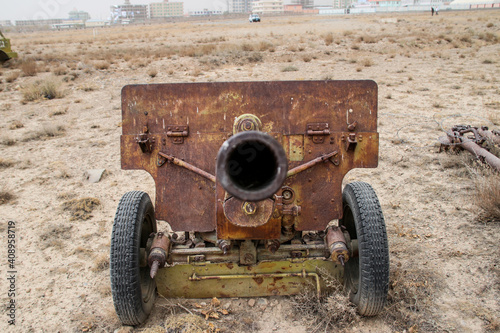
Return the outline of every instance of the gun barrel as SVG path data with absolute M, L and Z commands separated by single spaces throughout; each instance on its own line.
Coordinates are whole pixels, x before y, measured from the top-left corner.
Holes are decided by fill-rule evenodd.
M 280 189 L 286 177 L 288 166 L 286 154 L 282 146 L 272 137 L 265 133 L 257 131 L 246 131 L 237 134 L 228 139 L 221 147 L 217 156 L 217 166 L 216 171 L 217 179 L 225 190 L 230 194 L 242 200 L 249 201 L 259 201 L 270 197 Z

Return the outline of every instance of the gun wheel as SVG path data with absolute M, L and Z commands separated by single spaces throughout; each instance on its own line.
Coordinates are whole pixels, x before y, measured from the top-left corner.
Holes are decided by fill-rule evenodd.
M 115 216 L 111 238 L 110 269 L 111 285 L 113 300 L 116 312 L 122 323 L 126 325 L 139 325 L 145 321 L 152 309 L 156 294 L 156 285 L 154 280 L 150 277 L 148 264 L 141 263 L 140 257 L 141 253 L 147 253 L 149 235 L 157 230 L 153 205 L 148 194 L 140 191 L 133 191 L 127 193 L 121 198 Z
M 344 283 L 351 300 L 357 307 L 360 314 L 366 316 L 374 316 L 381 312 L 387 298 L 389 279 L 389 257 L 388 244 L 385 223 L 380 204 L 376 194 L 369 184 L 362 182 L 355 182 L 346 185 L 343 192 L 343 217 L 340 221 L 340 225 L 345 227 L 352 241 L 357 239 L 359 255 L 349 259 L 345 264 Z

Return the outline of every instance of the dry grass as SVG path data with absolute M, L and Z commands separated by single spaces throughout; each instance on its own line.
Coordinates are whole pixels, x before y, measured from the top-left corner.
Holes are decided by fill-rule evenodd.
M 373 66 L 374 63 L 372 59 L 368 58 L 366 58 L 362 60 L 361 63 L 364 67 L 369 67 Z
M 93 268 L 92 266 L 92 271 L 96 272 L 100 272 L 108 269 L 110 264 L 109 255 L 107 254 L 102 253 L 95 258 Z
M 1 190 L 0 193 L 0 205 L 8 204 L 9 203 L 13 202 L 16 197 L 14 194 L 9 191 L 5 190 Z
M 54 99 L 63 98 L 65 95 L 65 91 L 60 88 L 60 84 L 53 80 L 50 79 L 42 81 L 38 81 L 32 84 L 27 85 L 22 89 L 23 97 L 23 102 L 27 102 L 34 101 L 44 98 L 45 99 Z
M 5 169 L 11 167 L 15 164 L 13 161 L 1 158 L 0 159 L 0 169 Z
M 35 141 L 40 140 L 62 136 L 65 132 L 65 128 L 63 125 L 55 124 L 46 124 L 39 130 L 31 132 L 28 132 L 26 136 L 21 140 L 24 142 Z
M 147 73 L 151 78 L 153 78 L 157 76 L 158 72 L 155 68 L 150 68 Z
M 10 137 L 2 137 L 2 139 L 0 141 L 1 144 L 7 146 L 11 146 L 15 145 L 17 141 L 14 139 Z
M 25 127 L 24 126 L 24 125 L 21 121 L 17 120 L 15 120 L 9 125 L 9 129 L 13 130 L 21 128 Z
M 110 65 L 111 64 L 107 61 L 98 61 L 94 63 L 94 65 L 95 69 L 100 70 L 105 70 L 109 69 Z
M 7 83 L 11 83 L 18 79 L 21 73 L 20 71 L 11 71 L 8 76 L 6 76 L 5 80 Z
M 165 322 L 165 327 L 167 328 L 167 332 L 181 332 L 186 333 L 209 332 L 210 327 L 208 322 L 199 316 L 192 314 L 181 314 L 174 316 L 169 316 Z
M 290 72 L 296 71 L 300 70 L 296 67 L 292 66 L 286 66 L 288 67 L 284 67 L 281 71 L 282 72 Z
M 475 187 L 474 204 L 482 210 L 482 214 L 480 216 L 480 220 L 485 221 L 496 221 L 500 222 L 500 175 L 490 170 L 482 170 L 478 168 L 469 168 Z
M 360 318 L 356 311 L 355 307 L 350 301 L 344 290 L 343 285 L 338 281 L 331 277 L 326 276 L 325 281 L 332 292 L 331 294 L 319 300 L 314 290 L 310 289 L 300 294 L 291 297 L 291 302 L 295 315 L 303 320 L 307 327 L 313 332 L 325 332 L 342 331 L 357 322 Z
M 329 46 L 330 45 L 333 43 L 334 39 L 333 33 L 329 32 L 331 33 L 326 34 L 323 38 L 325 42 L 325 45 Z
M 101 205 L 100 200 L 96 198 L 88 197 L 86 198 L 69 200 L 63 203 L 62 206 L 63 210 L 68 211 L 71 216 L 70 221 L 78 220 L 87 220 L 92 218 L 92 211 L 97 207 Z
M 88 92 L 98 90 L 98 86 L 95 83 L 91 82 L 87 82 L 83 84 L 78 88 L 86 92 Z
M 60 76 L 62 75 L 66 75 L 68 72 L 68 68 L 66 66 L 62 65 L 61 65 L 57 67 L 51 71 L 56 75 Z
M 21 70 L 24 76 L 35 76 L 38 72 L 38 67 L 36 61 L 32 59 L 27 59 L 21 63 Z
M 424 332 L 435 331 L 435 329 L 432 318 L 432 301 L 436 288 L 435 276 L 429 271 L 408 266 L 402 268 L 402 264 L 398 264 L 394 267 L 391 267 L 390 276 L 390 281 L 388 297 L 388 304 L 384 312 L 386 318 L 386 322 L 390 325 L 397 331 L 409 330 L 414 332 L 418 329 Z

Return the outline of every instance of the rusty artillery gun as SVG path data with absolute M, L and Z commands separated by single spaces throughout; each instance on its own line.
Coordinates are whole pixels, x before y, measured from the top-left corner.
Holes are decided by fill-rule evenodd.
M 344 282 L 351 299 L 361 315 L 372 316 L 380 312 L 386 300 L 389 276 L 389 256 L 385 224 L 380 204 L 372 187 L 362 181 L 341 186 L 344 176 L 352 168 L 374 168 L 378 165 L 377 86 L 374 81 L 299 81 L 294 82 L 251 82 L 130 85 L 122 89 L 123 133 L 121 137 L 121 161 L 123 169 L 144 169 L 154 178 L 156 187 L 155 206 L 146 192 L 134 191 L 126 193 L 119 203 L 112 231 L 110 265 L 113 300 L 117 314 L 124 324 L 137 325 L 145 321 L 152 308 L 157 292 L 165 297 L 203 298 L 208 297 L 245 297 L 295 294 L 312 285 L 319 295 L 327 290 L 324 276 L 334 277 Z M 157 231 L 157 219 L 168 222 L 167 230 Z

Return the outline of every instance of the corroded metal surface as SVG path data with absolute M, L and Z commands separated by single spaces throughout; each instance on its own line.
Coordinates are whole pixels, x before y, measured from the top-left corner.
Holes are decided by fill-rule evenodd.
M 266 199 L 258 202 L 246 202 L 235 197 L 232 197 L 224 202 L 224 210 L 226 218 L 233 224 L 243 227 L 254 227 L 262 225 L 268 222 L 274 210 L 274 201 L 270 199 Z
M 283 148 L 287 156 L 289 170 L 301 170 L 287 177 L 283 185 L 293 189 L 295 198 L 292 204 L 300 207 L 300 212 L 293 220 L 295 230 L 324 230 L 330 220 L 341 218 L 342 213 L 341 186 L 343 177 L 352 168 L 376 167 L 378 159 L 377 106 L 377 84 L 372 81 L 287 81 L 281 82 L 243 82 L 134 85 L 123 87 L 122 95 L 123 134 L 121 138 L 122 169 L 144 169 L 152 175 L 156 184 L 156 219 L 168 221 L 174 231 L 196 230 L 201 232 L 217 230 L 218 238 L 233 239 L 279 239 L 281 232 L 281 216 L 273 217 L 268 224 L 254 228 L 240 228 L 228 222 L 223 211 L 225 192 L 219 184 L 192 170 L 201 170 L 208 175 L 215 175 L 216 155 L 221 146 L 233 133 L 234 120 L 244 114 L 252 114 L 259 118 L 262 123 L 261 131 L 270 134 Z M 177 163 L 160 163 L 159 153 L 176 158 Z M 182 127 L 186 130 L 168 134 L 170 126 Z M 322 156 L 333 152 L 337 154 L 323 161 Z M 188 170 L 181 163 L 194 167 Z M 308 168 L 300 167 L 311 161 Z M 143 148 L 137 141 L 138 136 Z
M 327 272 L 329 278 L 336 278 L 340 280 L 343 278 L 343 269 L 331 261 L 313 259 L 301 262 L 283 261 L 263 262 L 250 266 L 240 266 L 235 263 L 225 263 L 194 265 L 177 265 L 160 270 L 156 277 L 157 286 L 159 294 L 165 297 L 201 298 L 216 297 L 249 297 L 279 295 L 291 295 L 303 292 L 305 287 L 312 287 L 325 292 L 326 286 L 324 281 L 321 277 L 321 272 Z
M 1 31 L 0 34 L 0 62 L 3 62 L 8 60 L 12 58 L 17 58 L 18 56 L 16 52 L 12 52 L 11 48 L 10 39 L 5 38 Z

